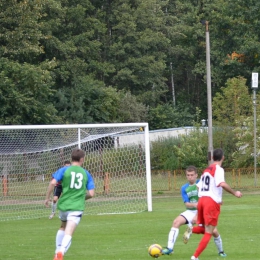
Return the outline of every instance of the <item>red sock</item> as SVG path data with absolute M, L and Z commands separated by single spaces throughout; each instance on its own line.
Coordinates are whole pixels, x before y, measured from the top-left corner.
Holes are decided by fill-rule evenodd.
M 194 226 L 192 229 L 192 233 L 199 234 L 204 234 L 205 232 L 205 227 L 201 226 Z
M 211 238 L 212 234 L 208 233 L 205 233 L 200 242 L 194 254 L 194 255 L 197 259 L 198 257 L 204 250 L 207 246 L 207 245 L 209 242 Z

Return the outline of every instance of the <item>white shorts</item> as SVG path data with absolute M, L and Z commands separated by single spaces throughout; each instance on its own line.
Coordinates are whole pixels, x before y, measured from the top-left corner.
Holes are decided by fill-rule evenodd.
M 197 210 L 187 210 L 183 212 L 180 214 L 180 215 L 184 217 L 187 221 L 188 223 L 186 224 L 192 224 L 192 221 L 195 216 L 196 216 L 197 212 Z
M 80 221 L 83 214 L 83 211 L 61 211 L 60 210 L 59 215 L 60 220 L 65 222 L 70 220 L 71 221 L 75 222 L 78 225 Z

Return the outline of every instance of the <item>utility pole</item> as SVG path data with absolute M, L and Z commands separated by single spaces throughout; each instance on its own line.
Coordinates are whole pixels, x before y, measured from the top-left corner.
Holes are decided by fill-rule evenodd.
M 207 21 L 201 21 L 202 24 L 205 25 L 206 33 L 206 65 L 207 85 L 207 96 L 208 116 L 208 164 L 212 164 L 213 148 L 213 142 L 212 123 L 212 101 L 211 82 L 211 77 L 210 58 L 210 47 L 209 28 L 209 22 Z
M 253 98 L 254 116 L 254 172 L 255 188 L 257 185 L 257 172 L 256 174 L 257 168 L 257 133 L 257 127 L 256 110 L 256 91 L 258 88 L 258 73 L 252 73 L 252 80 Z

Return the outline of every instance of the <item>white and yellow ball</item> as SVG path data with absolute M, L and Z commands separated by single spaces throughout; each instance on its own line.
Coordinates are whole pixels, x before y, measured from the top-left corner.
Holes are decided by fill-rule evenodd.
M 150 246 L 148 250 L 149 255 L 154 258 L 157 258 L 162 255 L 162 247 L 158 244 L 154 244 Z

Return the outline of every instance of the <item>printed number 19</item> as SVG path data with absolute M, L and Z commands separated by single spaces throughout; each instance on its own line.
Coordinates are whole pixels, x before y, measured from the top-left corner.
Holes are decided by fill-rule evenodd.
M 208 176 L 203 176 L 202 179 L 202 186 L 201 191 L 209 191 L 210 181 L 210 177 Z
M 71 177 L 72 177 L 71 179 L 70 188 L 80 189 L 82 187 L 83 181 L 82 183 L 83 179 L 83 175 L 84 174 L 80 173 L 71 172 Z

